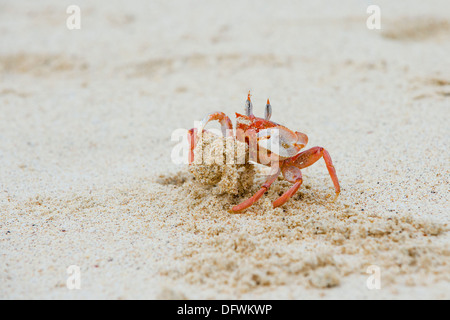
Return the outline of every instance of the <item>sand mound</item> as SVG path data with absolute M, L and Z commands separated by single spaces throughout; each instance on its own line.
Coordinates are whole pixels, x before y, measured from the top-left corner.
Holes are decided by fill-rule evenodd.
M 198 182 L 207 186 L 212 186 L 212 192 L 215 194 L 226 194 L 237 195 L 242 194 L 252 186 L 255 173 L 253 165 L 248 162 L 248 148 L 246 144 L 236 141 L 233 137 L 221 138 L 205 132 L 200 138 L 194 151 L 194 163 L 188 168 Z

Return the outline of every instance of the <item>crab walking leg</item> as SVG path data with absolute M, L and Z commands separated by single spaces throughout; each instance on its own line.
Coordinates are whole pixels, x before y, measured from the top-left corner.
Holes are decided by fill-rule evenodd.
M 193 163 L 194 159 L 194 150 L 196 146 L 197 142 L 197 129 L 195 128 L 193 128 L 188 131 L 188 140 L 190 151 L 189 150 L 188 160 L 190 166 Z
M 250 198 L 238 205 L 234 206 L 231 210 L 233 212 L 238 212 L 243 210 L 251 206 L 260 199 L 269 188 L 273 182 L 277 179 L 280 173 L 280 169 L 278 167 L 277 170 L 274 174 L 270 176 L 262 186 L 261 189 Z
M 190 150 L 188 156 L 189 165 L 191 165 L 194 161 L 194 151 L 197 145 L 198 139 L 198 130 L 197 128 L 193 128 L 189 130 L 188 129 L 188 134 L 187 139 L 189 144 L 189 148 Z M 203 130 L 201 134 L 208 133 L 215 136 L 217 136 L 214 134 L 207 130 Z
M 282 196 L 273 202 L 273 206 L 274 208 L 278 207 L 282 205 L 287 201 L 297 192 L 301 185 L 303 181 L 302 179 L 302 175 L 300 169 L 292 165 L 287 165 L 282 168 L 283 175 L 286 180 L 294 183 L 292 187 L 287 190 Z
M 287 159 L 287 164 L 295 166 L 300 169 L 306 168 L 306 167 L 310 166 L 323 157 L 330 176 L 333 182 L 336 194 L 335 200 L 340 192 L 340 187 L 334 166 L 333 166 L 331 158 L 327 150 L 321 147 L 314 147 L 308 150 L 307 150 L 288 160 Z
M 207 124 L 211 121 L 215 120 L 220 122 L 222 131 L 223 137 L 227 137 L 232 135 L 233 126 L 232 122 L 228 116 L 222 112 L 216 112 L 206 115 L 202 121 L 201 128 L 203 130 Z

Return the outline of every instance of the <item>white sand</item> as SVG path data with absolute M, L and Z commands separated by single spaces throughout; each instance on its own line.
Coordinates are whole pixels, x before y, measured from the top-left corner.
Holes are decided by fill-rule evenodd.
M 382 11 L 382 31 L 366 29 L 368 1 L 322 1 L 294 4 L 290 1 L 184 1 L 76 1 L 81 8 L 82 30 L 66 29 L 67 3 L 56 1 L 0 2 L 0 298 L 189 298 L 450 298 L 449 206 L 450 8 L 449 1 L 377 1 Z M 321 145 L 331 153 L 343 190 L 336 204 L 327 197 L 333 194 L 332 184 L 322 161 L 303 171 L 305 184 L 291 202 L 274 211 L 269 204 L 290 184 L 280 180 L 251 210 L 236 216 L 226 210 L 257 190 L 262 182 L 256 179 L 254 188 L 240 197 L 215 193 L 215 187 L 198 185 L 185 167 L 175 165 L 169 160 L 173 145 L 169 136 L 176 128 L 190 128 L 207 113 L 220 110 L 230 115 L 243 111 L 246 94 L 251 88 L 256 113 L 262 115 L 265 101 L 269 96 L 273 107 L 273 120 L 309 135 L 309 147 Z M 72 264 L 81 267 L 81 290 L 68 290 L 66 268 Z M 372 264 L 381 267 L 381 290 L 368 290 L 366 268 Z

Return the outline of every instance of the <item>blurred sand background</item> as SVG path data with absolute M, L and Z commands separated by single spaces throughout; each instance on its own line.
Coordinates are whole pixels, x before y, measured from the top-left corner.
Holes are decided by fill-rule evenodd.
M 143 298 L 255 298 L 288 299 L 315 298 L 450 298 L 449 206 L 450 24 L 450 3 L 446 1 L 275 1 L 0 1 L 0 298 L 103 298 L 120 299 Z M 305 184 L 293 200 L 275 211 L 269 205 L 288 185 L 282 181 L 253 208 L 241 216 L 227 213 L 230 198 L 196 187 L 185 167 L 171 163 L 171 133 L 178 128 L 190 128 L 207 113 L 220 110 L 234 117 L 234 112 L 242 112 L 247 90 L 252 90 L 255 113 L 263 115 L 265 100 L 269 97 L 273 107 L 273 120 L 309 135 L 309 147 L 317 145 L 327 148 L 333 158 L 342 187 L 341 197 L 333 205 L 326 197 L 334 192 L 323 161 L 304 171 Z M 368 30 L 366 8 L 373 3 L 381 7 L 381 30 Z M 74 4 L 81 8 L 81 30 L 66 29 L 67 7 Z M 381 290 L 368 290 L 366 268 L 372 264 L 381 267 Z M 81 267 L 81 290 L 67 290 L 67 269 L 71 264 Z M 259 188 L 259 181 L 246 197 Z

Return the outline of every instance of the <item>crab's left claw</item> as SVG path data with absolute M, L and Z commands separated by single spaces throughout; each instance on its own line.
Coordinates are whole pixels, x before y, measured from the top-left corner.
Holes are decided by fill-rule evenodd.
M 233 126 L 231 121 L 229 117 L 225 114 L 222 112 L 214 112 L 205 116 L 202 121 L 199 130 L 201 133 L 210 121 L 219 121 L 221 128 L 223 136 L 223 137 L 227 137 L 232 135 Z
M 257 137 L 258 144 L 260 151 L 267 151 L 271 160 L 283 160 L 297 155 L 300 151 L 307 143 L 308 139 L 306 135 L 302 133 L 292 131 L 283 126 L 277 126 L 261 130 L 258 132 Z

